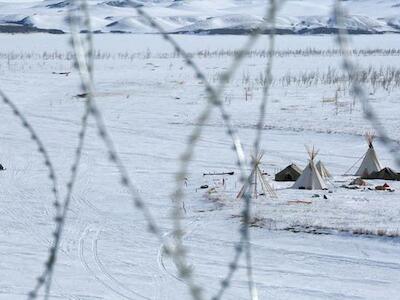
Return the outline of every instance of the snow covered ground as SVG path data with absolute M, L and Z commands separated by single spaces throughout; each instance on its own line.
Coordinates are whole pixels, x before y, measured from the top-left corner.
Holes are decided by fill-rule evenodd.
M 315 145 L 320 151 L 319 155 L 334 176 L 326 192 L 287 190 L 288 184 L 269 181 L 277 189 L 278 199 L 268 200 L 258 199 L 254 205 L 255 216 L 264 218 L 262 226 L 251 229 L 255 281 L 259 290 L 260 299 L 399 299 L 400 277 L 399 238 L 352 235 L 351 230 L 399 232 L 400 224 L 399 182 L 388 182 L 397 191 L 393 193 L 368 190 L 349 190 L 339 187 L 353 178 L 342 174 L 367 150 L 362 134 L 371 128 L 362 115 L 361 106 L 349 95 L 347 84 L 339 81 L 333 84 L 314 82 L 282 84 L 288 73 L 299 79 L 304 72 L 325 73 L 334 68 L 340 73 L 340 57 L 334 52 L 336 46 L 330 36 L 279 36 L 277 40 L 278 56 L 274 57 L 274 80 L 268 105 L 262 145 L 265 152 L 262 168 L 272 175 L 293 161 L 304 167 L 308 161 L 304 145 Z M 183 151 L 187 137 L 206 101 L 204 87 L 158 35 L 96 35 L 95 40 L 97 55 L 95 66 L 96 97 L 112 136 L 132 178 L 165 234 L 171 231 L 171 194 L 179 155 Z M 57 265 L 52 295 L 59 299 L 189 299 L 186 285 L 177 277 L 174 265 L 163 253 L 161 244 L 148 232 L 142 214 L 133 208 L 128 193 L 119 185 L 116 168 L 107 160 L 106 152 L 91 121 L 78 182 L 74 194 Z M 77 140 L 84 100 L 75 96 L 80 92 L 78 74 L 73 70 L 67 36 L 31 35 L 0 35 L 0 88 L 13 100 L 32 123 L 46 145 L 56 169 L 62 194 L 68 176 Z M 47 173 L 35 146 L 8 108 L 2 107 L 0 162 L 8 169 L 0 174 L 0 299 L 24 299 L 42 269 L 51 239 L 53 208 Z M 236 176 L 227 177 L 226 190 L 218 201 L 210 200 L 199 186 L 214 183 L 201 175 L 205 172 L 236 171 L 235 159 L 220 116 L 215 111 L 206 127 L 191 164 L 185 200 L 187 212 L 184 222 L 184 241 L 189 250 L 189 262 L 208 299 L 215 294 L 233 256 L 233 247 L 238 238 L 240 204 L 233 199 L 239 188 Z M 224 102 L 238 128 L 247 154 L 251 153 L 261 89 L 257 80 L 262 74 L 267 58 L 255 51 L 244 63 L 224 94 Z M 242 46 L 245 36 L 177 36 L 178 42 L 192 54 L 210 80 L 215 84 L 232 59 L 228 52 Z M 364 69 L 400 69 L 398 35 L 353 36 L 353 47 L 361 51 L 352 57 Z M 399 141 L 399 88 L 394 81 L 387 89 L 377 82 L 375 89 L 367 86 L 371 101 L 392 137 Z M 245 264 L 241 260 L 241 266 L 225 296 L 226 299 L 248 299 Z M 377 141 L 376 148 L 382 164 L 396 169 L 392 155 Z M 262 38 L 254 49 L 266 49 L 267 38 Z M 308 200 L 312 204 L 288 204 L 297 200 Z M 306 54 L 311 48 L 322 54 Z M 383 181 L 369 181 L 372 187 Z M 59 72 L 71 72 L 68 76 L 55 74 Z M 295 234 L 291 228 L 301 231 Z
M 192 33 L 227 33 L 242 34 L 250 31 L 260 24 L 265 14 L 267 0 L 221 0 L 217 1 L 203 0 L 90 0 L 89 3 L 93 17 L 93 30 L 101 32 L 149 33 L 155 31 L 145 19 L 137 14 L 135 7 L 141 7 L 148 13 L 169 32 Z M 65 20 L 66 11 L 71 5 L 71 0 L 47 0 L 22 3 L 0 3 L 0 30 L 6 31 L 43 29 L 48 30 L 59 30 L 58 32 L 69 32 L 69 27 Z M 337 28 L 332 15 L 332 0 L 288 0 L 281 8 L 278 15 L 276 25 L 279 32 L 287 34 L 306 33 L 330 33 Z M 398 32 L 400 28 L 400 21 L 399 14 L 400 6 L 397 0 L 387 0 L 383 1 L 375 0 L 350 0 L 342 2 L 349 14 L 344 22 L 347 29 L 353 33 L 369 33 Z

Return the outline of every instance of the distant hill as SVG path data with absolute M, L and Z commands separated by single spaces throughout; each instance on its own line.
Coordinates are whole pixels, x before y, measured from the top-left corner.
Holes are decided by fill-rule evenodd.
M 155 31 L 144 18 L 138 15 L 135 8 L 140 7 L 147 11 L 167 31 L 173 33 L 212 34 L 244 34 L 250 32 L 262 22 L 266 9 L 267 0 L 91 0 L 89 3 L 91 10 L 93 31 L 105 33 L 111 32 L 126 33 L 154 33 Z M 32 32 L 39 31 L 56 33 L 69 32 L 69 27 L 65 19 L 66 13 L 71 4 L 70 0 L 47 0 L 27 3 L 0 3 L 0 32 Z M 278 13 L 276 26 L 278 34 L 327 34 L 337 32 L 337 27 L 332 14 L 332 0 L 288 0 Z M 345 20 L 345 25 L 349 32 L 355 34 L 376 34 L 390 32 L 400 32 L 400 0 L 343 0 L 343 6 L 347 8 L 348 14 Z

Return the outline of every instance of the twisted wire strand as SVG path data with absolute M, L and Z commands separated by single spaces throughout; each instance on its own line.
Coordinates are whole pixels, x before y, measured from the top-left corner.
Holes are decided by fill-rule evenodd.
M 48 177 L 52 184 L 52 193 L 54 197 L 53 205 L 55 209 L 55 215 L 54 220 L 56 224 L 56 229 L 51 233 L 55 238 L 57 235 L 57 229 L 62 219 L 62 211 L 61 204 L 59 200 L 59 195 L 57 179 L 55 169 L 50 159 L 50 157 L 43 143 L 37 134 L 32 125 L 28 122 L 27 118 L 23 115 L 14 103 L 0 90 L 0 95 L 3 100 L 3 103 L 10 107 L 14 114 L 18 117 L 21 122 L 23 127 L 29 132 L 31 139 L 38 147 L 38 152 L 43 156 L 44 160 L 44 164 L 49 171 Z M 48 278 L 49 271 L 55 260 L 56 245 L 55 247 L 54 241 L 49 249 L 49 255 L 45 263 L 45 268 L 43 272 L 37 277 L 35 286 L 28 294 L 28 299 L 33 299 L 37 297 L 37 293 L 46 282 Z
M 54 198 L 53 205 L 55 209 L 55 215 L 54 220 L 56 224 L 56 227 L 52 234 L 55 239 L 58 234 L 57 228 L 62 221 L 62 206 L 59 199 L 58 183 L 54 166 L 51 161 L 49 154 L 44 145 L 44 144 L 30 123 L 13 102 L 0 90 L 0 95 L 3 100 L 3 103 L 7 105 L 11 109 L 14 114 L 20 121 L 23 127 L 29 132 L 31 139 L 36 145 L 38 148 L 38 152 L 43 156 L 44 164 L 48 170 L 48 177 L 51 182 L 52 188 L 51 190 Z M 28 294 L 28 299 L 33 299 L 37 297 L 37 293 L 46 282 L 47 281 L 50 269 L 54 263 L 56 254 L 56 245 L 54 241 L 49 249 L 49 255 L 45 263 L 44 271 L 37 277 L 35 286 Z
M 167 243 L 160 229 L 157 225 L 153 216 L 138 192 L 136 187 L 132 181 L 126 168 L 118 153 L 104 121 L 101 112 L 97 106 L 93 92 L 94 91 L 92 77 L 85 59 L 85 53 L 83 45 L 79 37 L 80 33 L 76 17 L 72 17 L 71 20 L 72 43 L 76 58 L 76 65 L 80 75 L 81 80 L 82 90 L 86 93 L 87 97 L 88 113 L 95 121 L 98 135 L 105 145 L 108 152 L 108 158 L 117 168 L 120 174 L 120 184 L 127 189 L 131 196 L 134 207 L 135 207 L 142 212 L 146 220 L 149 232 L 155 235 L 164 246 L 166 253 L 174 253 L 175 249 Z M 86 12 L 84 14 L 86 19 L 85 21 L 88 28 L 90 28 L 90 17 L 88 7 L 86 3 L 80 7 Z M 187 266 L 182 266 L 178 265 L 177 267 L 181 274 L 186 274 L 188 270 Z M 93 49 L 92 42 L 92 38 L 88 38 L 86 42 L 90 44 L 89 49 Z M 76 3 L 80 1 L 86 2 L 85 0 L 74 0 Z M 90 29 L 87 34 L 91 34 Z
M 277 7 L 275 0 L 270 0 L 269 3 L 270 5 L 268 13 L 267 21 L 270 28 L 269 37 L 269 43 L 268 52 L 270 55 L 266 65 L 265 72 L 264 82 L 261 102 L 259 110 L 259 118 L 257 123 L 256 132 L 256 136 L 254 142 L 254 158 L 255 158 L 252 162 L 252 168 L 256 167 L 256 156 L 260 153 L 261 143 L 261 138 L 263 126 L 265 121 L 265 117 L 270 87 L 272 83 L 272 69 L 274 56 L 273 53 L 275 49 L 275 27 Z M 251 299 L 258 300 L 258 294 L 257 289 L 255 285 L 251 267 L 252 263 L 251 253 L 250 236 L 246 241 L 245 245 L 246 253 L 247 276 L 250 278 L 249 283 L 249 287 Z M 249 211 L 249 215 L 251 215 L 251 207 L 249 204 Z
M 335 0 L 334 9 L 334 14 L 338 27 L 337 42 L 343 55 L 343 60 L 342 67 L 349 75 L 351 83 L 351 89 L 355 97 L 360 101 L 363 111 L 364 118 L 370 122 L 376 132 L 379 139 L 392 155 L 394 158 L 396 163 L 400 168 L 400 145 L 388 135 L 382 123 L 370 103 L 366 92 L 361 83 L 356 80 L 356 76 L 358 69 L 356 65 L 351 60 L 349 54 L 351 50 L 347 36 L 347 31 L 344 25 L 345 12 L 339 0 Z
M 94 92 L 92 77 L 85 59 L 84 49 L 79 37 L 79 28 L 77 27 L 75 22 L 71 22 L 72 42 L 76 56 L 76 63 L 81 79 L 82 90 L 87 94 L 87 102 L 89 114 L 94 118 L 97 128 L 97 132 L 99 136 L 104 143 L 108 151 L 108 159 L 115 164 L 121 175 L 121 185 L 127 188 L 134 198 L 133 198 L 135 206 L 143 211 L 147 220 L 149 223 L 149 230 L 154 233 L 157 233 L 161 238 L 161 233 L 159 229 L 156 225 L 153 217 L 148 209 L 145 205 L 133 182 L 131 181 L 126 168 L 119 156 L 113 141 L 108 131 L 103 118 L 101 112 L 98 108 L 95 100 L 93 90 Z M 87 5 L 83 5 L 82 9 L 88 10 Z M 92 39 L 87 39 L 88 43 L 92 43 Z M 86 0 L 73 0 L 76 1 L 81 1 L 86 2 Z M 89 16 L 88 11 L 86 16 Z M 88 19 L 86 22 L 90 22 Z
M 49 299 L 50 295 L 52 280 L 57 259 L 59 247 L 66 221 L 68 211 L 78 173 L 83 148 L 87 130 L 87 124 L 89 113 L 89 107 L 86 103 L 83 115 L 81 121 L 80 131 L 79 129 L 77 147 L 75 148 L 74 157 L 70 170 L 71 172 L 70 177 L 66 185 L 66 194 L 62 206 L 61 212 L 56 223 L 56 229 L 53 235 L 53 241 L 49 257 L 47 261 L 43 275 L 38 278 L 37 284 L 34 288 L 28 295 L 28 299 L 36 299 L 39 291 L 43 285 L 45 285 L 44 300 Z M 93 53 L 92 48 L 89 48 L 86 58 L 88 62 L 88 64 L 92 66 L 93 62 Z M 71 20 L 72 15 L 69 15 L 69 20 Z
M 78 142 L 77 146 L 75 150 L 75 156 L 73 162 L 71 166 L 71 172 L 69 180 L 66 185 L 66 190 L 67 190 L 63 205 L 63 210 L 62 221 L 58 224 L 57 233 L 54 243 L 55 245 L 55 257 L 53 267 L 49 270 L 48 279 L 46 282 L 45 295 L 45 300 L 49 298 L 51 287 L 52 279 L 54 271 L 54 267 L 56 263 L 57 253 L 61 239 L 64 227 L 66 222 L 67 214 L 70 204 L 75 184 L 78 174 L 79 167 L 85 140 L 88 122 L 89 111 L 89 107 L 86 100 L 84 111 L 81 121 L 81 127 L 78 134 Z M 92 76 L 93 64 L 93 48 L 91 42 L 92 36 L 90 28 L 90 23 L 85 22 L 87 29 L 87 33 L 85 36 L 87 40 L 86 46 L 88 47 L 86 55 L 86 59 L 90 75 Z M 88 15 L 85 15 L 85 20 L 88 20 Z M 87 4 L 86 3 L 82 3 L 82 7 Z M 86 11 L 83 9 L 84 13 Z
M 2 99 L 4 104 L 10 108 L 14 115 L 18 118 L 21 123 L 22 127 L 26 129 L 26 130 L 30 135 L 31 140 L 35 143 L 37 147 L 37 151 L 42 155 L 44 162 L 45 167 L 48 169 L 48 177 L 51 183 L 51 192 L 54 198 L 53 206 L 55 207 L 56 213 L 56 217 L 60 214 L 61 210 L 59 199 L 59 195 L 57 179 L 55 169 L 53 164 L 51 161 L 49 153 L 44 145 L 44 144 L 35 130 L 28 120 L 24 115 L 18 108 L 16 104 L 0 89 L 0 96 Z
M 269 40 L 269 44 L 268 53 L 271 54 L 267 57 L 269 58 L 265 69 L 265 76 L 263 84 L 262 98 L 259 110 L 259 115 L 257 125 L 256 136 L 254 142 L 254 149 L 256 155 L 260 152 L 261 144 L 261 136 L 263 127 L 265 120 L 266 108 L 267 106 L 269 93 L 272 82 L 273 81 L 272 70 L 274 56 L 273 54 L 275 50 L 275 32 L 277 5 L 276 0 L 269 0 L 270 4 L 268 19 L 270 27 Z
M 78 172 L 82 155 L 83 148 L 87 130 L 88 113 L 88 109 L 85 107 L 85 111 L 82 117 L 81 123 L 81 127 L 78 136 L 78 144 L 75 150 L 75 157 L 70 170 L 71 174 L 69 180 L 66 185 L 67 190 L 63 205 L 63 209 L 61 217 L 61 221 L 57 225 L 56 233 L 54 236 L 54 259 L 52 264 L 48 269 L 48 274 L 46 283 L 45 294 L 45 299 L 47 300 L 49 298 L 50 294 L 52 279 L 57 258 L 58 251 L 60 242 L 62 237 L 63 229 L 65 226 L 68 211 L 72 197 L 74 187 L 78 176 Z
M 173 255 L 175 257 L 181 255 L 174 247 L 168 244 L 157 225 L 153 216 L 138 192 L 136 187 L 131 180 L 126 168 L 118 154 L 112 139 L 108 132 L 100 111 L 97 107 L 93 94 L 93 84 L 83 57 L 83 50 L 78 38 L 79 32 L 76 27 L 72 27 L 72 31 L 74 50 L 76 54 L 76 58 L 78 69 L 80 73 L 83 92 L 84 90 L 87 95 L 87 101 L 89 108 L 89 113 L 95 120 L 98 131 L 98 134 L 104 143 L 107 149 L 110 161 L 114 163 L 119 171 L 120 175 L 121 185 L 125 187 L 129 192 L 131 194 L 134 206 L 138 209 L 141 210 L 147 222 L 149 232 L 157 236 L 161 244 L 163 244 L 165 253 Z M 190 272 L 190 270 L 185 263 L 176 264 L 176 265 L 180 275 L 184 279 Z M 195 291 L 194 286 L 191 290 Z
M 94 119 L 98 130 L 98 134 L 105 144 L 107 149 L 110 161 L 114 163 L 119 171 L 121 178 L 121 185 L 125 187 L 131 194 L 134 206 L 138 209 L 141 210 L 148 224 L 148 231 L 156 235 L 161 243 L 164 245 L 165 252 L 170 254 L 172 253 L 175 257 L 181 255 L 177 250 L 166 242 L 152 215 L 139 194 L 136 187 L 131 180 L 125 167 L 117 152 L 112 139 L 108 132 L 100 111 L 98 108 L 93 95 L 93 84 L 91 76 L 84 58 L 84 50 L 79 38 L 79 30 L 76 25 L 78 20 L 75 18 L 71 18 L 72 42 L 76 56 L 76 62 L 81 78 L 82 90 L 86 93 L 89 113 Z M 184 278 L 190 271 L 186 264 L 182 263 L 176 265 L 181 276 Z M 86 24 L 89 28 L 90 20 L 88 6 L 82 4 L 81 9 L 85 11 Z M 93 50 L 92 43 L 92 39 L 88 39 L 86 43 L 90 44 L 89 48 Z M 191 290 L 196 291 L 195 286 Z M 89 34 L 92 31 L 88 30 Z

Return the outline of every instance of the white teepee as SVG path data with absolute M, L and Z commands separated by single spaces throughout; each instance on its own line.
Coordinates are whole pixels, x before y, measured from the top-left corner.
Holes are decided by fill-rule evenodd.
M 239 199 L 243 197 L 247 189 L 250 192 L 253 198 L 257 198 L 260 195 L 264 197 L 268 195 L 272 198 L 276 198 L 277 196 L 273 188 L 269 184 L 265 178 L 264 175 L 259 166 L 260 165 L 263 154 L 260 154 L 256 157 L 252 157 L 252 162 L 253 168 L 249 177 L 248 183 L 251 185 L 246 184 L 241 188 L 236 198 Z M 262 193 L 259 193 L 258 188 L 261 187 Z
M 366 137 L 368 144 L 368 149 L 365 154 L 361 164 L 357 171 L 354 175 L 361 176 L 368 175 L 372 173 L 373 172 L 379 172 L 382 168 L 380 163 L 377 157 L 375 150 L 373 146 L 374 135 L 367 132 Z
M 309 163 L 295 183 L 292 187 L 294 189 L 320 190 L 327 189 L 326 183 L 320 174 L 315 164 L 314 160 L 319 151 L 312 150 L 308 149 L 307 150 L 310 156 Z
M 328 170 L 322 162 L 320 159 L 316 165 L 316 167 L 318 171 L 322 177 L 323 178 L 331 178 L 332 176 Z

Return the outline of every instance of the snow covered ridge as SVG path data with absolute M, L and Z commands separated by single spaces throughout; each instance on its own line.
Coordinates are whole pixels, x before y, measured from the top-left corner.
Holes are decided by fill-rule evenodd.
M 262 21 L 265 10 L 266 0 L 89 0 L 91 10 L 93 30 L 99 33 L 155 33 L 156 31 L 136 12 L 135 8 L 140 7 L 147 11 L 167 31 L 171 33 L 232 34 L 246 34 L 258 26 Z M 46 0 L 41 1 L 22 3 L 0 3 L 0 32 L 30 32 L 41 31 L 53 33 L 63 33 L 69 31 L 69 27 L 65 19 L 67 11 L 71 4 L 69 0 Z M 288 0 L 279 12 L 276 25 L 278 34 L 314 34 L 333 33 L 338 30 L 331 14 L 333 0 Z M 391 32 L 400 32 L 400 0 L 350 0 L 342 2 L 349 14 L 345 21 L 345 25 L 349 32 L 355 34 L 371 34 Z

